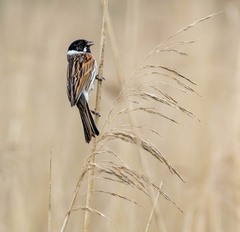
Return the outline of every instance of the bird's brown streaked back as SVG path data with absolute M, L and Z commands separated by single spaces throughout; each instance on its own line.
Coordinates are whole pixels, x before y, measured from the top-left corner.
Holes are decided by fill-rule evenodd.
M 72 107 L 73 106 L 77 103 L 78 99 L 79 100 L 80 96 L 85 89 L 88 93 L 88 91 L 92 80 L 91 75 L 92 70 L 94 69 L 95 61 L 93 57 L 90 53 L 81 53 L 70 56 L 68 56 L 68 60 L 67 79 L 67 87 L 68 97 Z

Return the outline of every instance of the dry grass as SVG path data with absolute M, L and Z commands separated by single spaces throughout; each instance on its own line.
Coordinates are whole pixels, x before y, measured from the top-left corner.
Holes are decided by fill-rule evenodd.
M 118 2 L 110 1 L 107 23 L 108 27 L 112 26 L 106 46 L 104 77 L 105 77 L 100 124 L 101 135 L 94 153 L 97 159 L 94 163 L 89 162 L 92 156 L 90 147 L 83 143 L 81 123 L 77 111 L 69 107 L 65 91 L 66 49 L 70 42 L 77 38 L 86 38 L 95 41 L 93 52 L 96 58 L 99 52 L 102 12 L 101 4 L 89 1 L 73 1 L 65 3 L 57 1 L 27 3 L 23 1 L 3 1 L 1 5 L 0 70 L 2 79 L 1 90 L 1 127 L 0 136 L 1 146 L 0 161 L 1 191 L 0 231 L 43 231 L 50 230 L 59 232 L 68 209 L 76 183 L 80 187 L 66 231 L 82 231 L 85 210 L 91 213 L 90 231 L 225 231 L 238 231 L 240 215 L 239 182 L 239 96 L 239 4 L 227 1 L 216 2 L 202 1 L 185 2 L 180 5 L 177 1 L 170 2 L 154 1 L 149 4 L 144 1 Z M 224 9 L 224 12 L 213 19 L 189 28 L 184 34 L 177 32 L 172 42 L 164 39 L 184 26 L 213 12 L 217 12 Z M 87 173 L 95 168 L 93 196 L 93 205 L 86 208 Z M 49 157 L 52 153 L 51 174 L 51 181 L 49 181 Z M 49 206 L 51 210 L 51 225 L 47 223 Z M 85 24 L 85 20 L 89 15 L 89 11 L 94 16 Z M 51 204 L 49 204 L 48 188 L 51 188 Z M 206 36 L 207 38 L 196 43 L 192 42 Z M 178 205 L 185 213 L 183 215 L 174 204 Z M 187 184 L 180 181 L 178 172 Z M 94 106 L 94 95 L 89 105 Z M 159 48 L 159 41 L 165 41 Z M 198 123 L 195 114 L 203 124 Z

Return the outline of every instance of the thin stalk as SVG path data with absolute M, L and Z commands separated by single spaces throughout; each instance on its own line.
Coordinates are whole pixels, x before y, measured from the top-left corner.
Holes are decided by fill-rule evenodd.
M 82 169 L 81 174 L 78 180 L 78 182 L 75 189 L 72 199 L 71 203 L 70 204 L 69 209 L 66 215 L 65 216 L 63 224 L 61 228 L 60 232 L 64 232 L 68 223 L 70 215 L 73 210 L 74 205 L 77 199 L 78 193 L 82 182 L 84 177 L 88 170 L 88 165 L 85 164 Z
M 52 225 L 51 218 L 51 214 L 52 206 L 51 201 L 52 197 L 51 192 L 52 194 L 52 186 L 51 182 L 52 176 L 52 152 L 50 153 L 49 168 L 49 180 L 48 178 L 49 186 L 49 191 L 48 206 L 48 232 L 51 232 L 51 223 Z
M 149 230 L 150 225 L 153 217 L 154 212 L 156 208 L 157 203 L 159 198 L 160 192 L 157 192 L 157 195 L 151 211 L 147 225 L 145 229 L 145 232 L 148 232 Z M 163 185 L 163 180 L 160 184 L 159 188 L 162 189 Z
M 104 0 L 103 15 L 102 27 L 101 38 L 100 60 L 99 63 L 98 78 L 100 79 L 97 84 L 96 103 L 95 110 L 97 113 L 95 117 L 95 122 L 98 127 L 100 109 L 101 111 L 101 107 L 102 87 L 103 74 L 104 60 L 105 43 L 106 37 L 106 18 L 108 6 L 108 0 Z M 93 190 L 94 178 L 95 168 L 93 167 L 90 171 L 89 176 L 87 193 L 86 204 L 86 208 L 91 208 L 92 202 L 92 196 Z M 90 219 L 90 211 L 86 210 L 85 212 L 84 225 L 84 232 L 88 232 L 89 231 Z M 94 152 L 96 149 L 97 139 L 93 139 L 93 146 L 91 158 L 90 163 L 95 163 L 95 161 L 96 157 Z

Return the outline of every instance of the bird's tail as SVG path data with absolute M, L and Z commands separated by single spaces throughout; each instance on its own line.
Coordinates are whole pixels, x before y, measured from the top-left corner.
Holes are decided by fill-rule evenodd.
M 82 95 L 77 103 L 77 106 L 79 110 L 83 126 L 84 130 L 85 139 L 88 144 L 91 141 L 92 137 L 98 136 L 99 134 L 99 132 L 97 128 L 93 118 L 87 102 L 84 96 Z

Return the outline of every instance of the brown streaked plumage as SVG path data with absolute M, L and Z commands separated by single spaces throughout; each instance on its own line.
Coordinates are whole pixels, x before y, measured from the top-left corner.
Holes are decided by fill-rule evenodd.
M 94 86 L 94 82 L 96 78 L 97 74 L 97 66 L 96 61 L 92 55 L 90 50 L 90 46 L 94 44 L 86 40 L 77 40 L 72 43 L 69 47 L 67 55 L 68 64 L 67 75 L 67 91 L 69 100 L 72 106 L 76 105 L 78 107 L 82 121 L 86 143 L 90 143 L 92 137 L 100 134 L 97 128 L 93 119 L 92 114 L 90 110 L 88 105 L 88 101 L 89 95 Z

